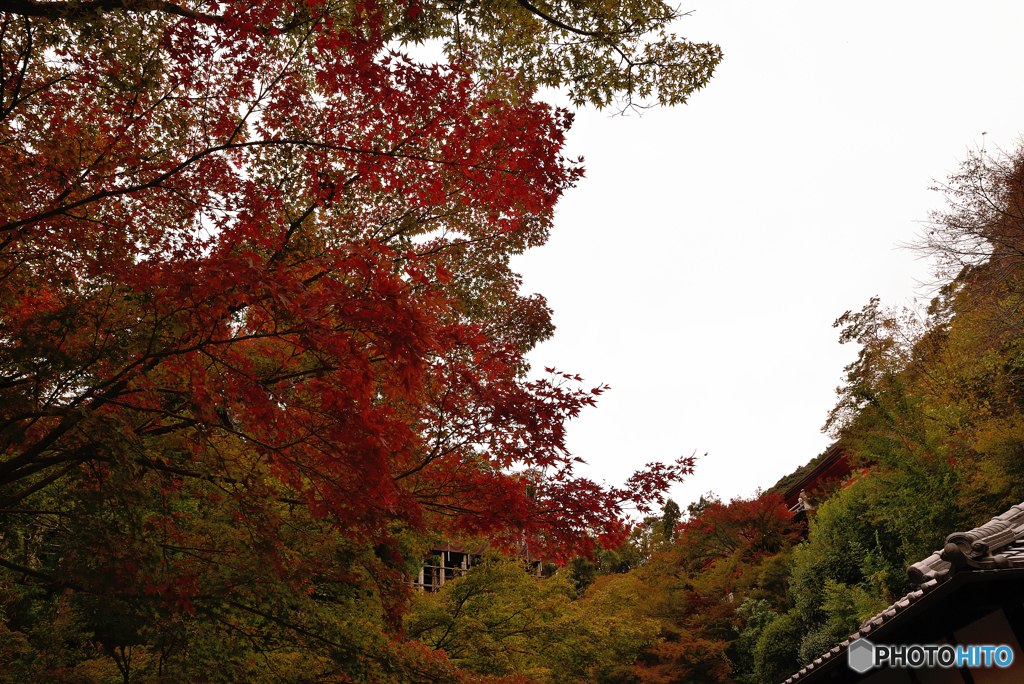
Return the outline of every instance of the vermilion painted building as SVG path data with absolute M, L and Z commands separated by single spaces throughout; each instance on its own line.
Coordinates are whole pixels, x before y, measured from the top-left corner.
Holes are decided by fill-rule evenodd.
M 829 447 L 821 461 L 798 481 L 787 488 L 783 494 L 787 507 L 794 513 L 807 509 L 801 504 L 800 496 L 802 492 L 809 497 L 822 488 L 835 485 L 848 479 L 855 470 L 848 457 L 845 448 L 838 442 Z M 868 468 L 860 468 L 861 473 L 866 474 Z

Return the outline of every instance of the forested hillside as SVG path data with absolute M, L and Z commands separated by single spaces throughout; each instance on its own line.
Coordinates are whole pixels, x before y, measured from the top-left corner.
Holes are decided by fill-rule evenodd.
M 847 312 L 836 321 L 841 342 L 858 345 L 858 358 L 846 368 L 836 404 L 824 425 L 856 467 L 847 480 L 811 494 L 815 509 L 795 520 L 780 496 L 820 462 L 820 455 L 758 497 L 723 502 L 711 494 L 692 504 L 680 521 L 678 507 L 670 501 L 660 517 L 648 517 L 623 546 L 604 550 L 592 561 L 577 559 L 530 591 L 551 593 L 526 602 L 520 590 L 500 589 L 491 605 L 531 605 L 534 628 L 482 647 L 485 631 L 451 630 L 446 638 L 454 653 L 473 653 L 454 662 L 479 673 L 522 674 L 536 680 L 644 684 L 724 682 L 777 684 L 856 630 L 862 620 L 880 611 L 912 588 L 905 568 L 941 547 L 947 534 L 979 525 L 1024 498 L 1024 150 L 1009 156 L 972 156 L 941 190 L 949 201 L 948 210 L 932 215 L 917 247 L 935 260 L 940 284 L 927 310 L 893 309 L 872 298 L 859 312 Z M 440 611 L 456 621 L 488 620 L 465 613 L 455 616 L 451 606 L 461 584 L 416 602 L 411 619 L 418 627 Z M 432 646 L 435 632 L 415 630 Z M 584 616 L 587 627 L 569 628 Z M 552 646 L 568 642 L 570 654 Z

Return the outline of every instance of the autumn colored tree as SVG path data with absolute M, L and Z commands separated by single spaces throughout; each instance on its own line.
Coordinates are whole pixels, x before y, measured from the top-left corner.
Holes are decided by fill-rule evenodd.
M 781 496 L 777 494 L 766 494 L 749 499 L 735 498 L 727 504 L 714 496 L 701 507 L 700 514 L 690 518 L 681 525 L 676 546 L 684 563 L 693 571 L 708 568 L 722 560 L 734 557 L 743 562 L 755 562 L 765 555 L 776 554 L 799 539 L 799 524 L 795 523 Z
M 721 52 L 664 33 L 677 13 L 659 2 L 445 5 L 313 1 L 144 3 L 13 0 L 0 5 L 0 521 L 5 612 L 22 635 L 42 616 L 75 619 L 129 683 L 141 657 L 158 677 L 178 667 L 202 668 L 202 644 L 233 644 L 241 671 L 273 653 L 279 673 L 311 662 L 324 677 L 427 677 L 392 654 L 406 593 L 403 581 L 425 529 L 452 535 L 486 534 L 513 543 L 526 535 L 554 557 L 623 538 L 622 504 L 645 508 L 692 466 L 688 460 L 651 466 L 617 489 L 576 477 L 564 443 L 565 424 L 605 389 L 580 390 L 578 377 L 555 372 L 530 380 L 523 354 L 553 331 L 544 298 L 522 295 L 509 257 L 546 241 L 555 203 L 583 171 L 559 153 L 572 115 L 534 100 L 538 85 L 567 87 L 576 102 L 626 106 L 679 102 L 706 83 Z M 446 41 L 447 64 L 421 64 L 390 48 L 429 38 Z
M 644 684 L 667 684 L 677 682 L 727 682 L 753 675 L 754 655 L 761 629 L 747 632 L 747 649 L 742 653 L 736 652 L 750 615 L 738 610 L 746 600 L 762 601 L 771 619 L 789 609 L 787 585 L 791 547 L 800 537 L 800 526 L 793 521 L 780 496 L 773 494 L 724 502 L 710 494 L 689 507 L 692 516 L 676 527 L 676 534 L 638 568 L 626 574 L 608 575 L 597 579 L 581 600 L 584 604 L 595 593 L 629 592 L 637 598 L 621 608 L 639 619 L 656 620 L 660 627 L 658 642 L 641 653 L 633 672 Z M 672 507 L 665 506 L 669 519 L 677 515 Z

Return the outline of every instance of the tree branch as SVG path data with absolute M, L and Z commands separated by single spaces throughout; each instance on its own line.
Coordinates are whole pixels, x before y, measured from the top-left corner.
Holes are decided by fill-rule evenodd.
M 63 583 L 57 579 L 45 574 L 17 564 L 10 562 L 3 558 L 0 558 L 0 566 L 5 567 L 16 572 L 20 572 L 26 575 L 41 579 L 51 584 Z
M 92 13 L 122 10 L 130 12 L 146 12 L 155 11 L 207 22 L 221 22 L 225 20 L 221 17 L 197 12 L 164 0 L 94 0 L 83 2 L 20 0 L 0 0 L 0 11 L 25 16 L 44 18 L 52 21 L 82 17 Z
M 532 4 L 527 0 L 515 0 L 518 4 L 533 14 L 562 29 L 575 34 L 590 37 L 602 37 L 609 34 L 605 32 L 601 32 L 587 31 L 575 28 L 560 21 L 552 17 Z
M 47 477 L 15 494 L 0 501 L 0 509 L 6 508 L 19 501 L 44 488 L 58 479 L 64 476 L 81 462 L 76 460 L 56 473 Z

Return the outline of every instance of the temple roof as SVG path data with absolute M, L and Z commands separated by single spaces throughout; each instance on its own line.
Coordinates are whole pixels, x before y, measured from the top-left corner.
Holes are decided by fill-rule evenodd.
M 788 508 L 792 508 L 797 505 L 799 495 L 804 490 L 813 491 L 817 482 L 823 479 L 846 477 L 851 471 L 852 467 L 845 455 L 844 450 L 837 441 L 831 445 L 821 456 L 821 460 L 811 469 L 781 492 Z
M 966 572 L 985 573 L 1013 568 L 1024 568 L 1024 503 L 1017 505 L 986 523 L 969 531 L 949 534 L 943 548 L 907 569 L 909 577 L 918 587 L 876 615 L 862 622 L 857 631 L 786 680 L 783 684 L 795 684 L 804 680 L 812 673 L 844 654 L 853 640 L 867 637 L 905 612 L 957 574 Z

